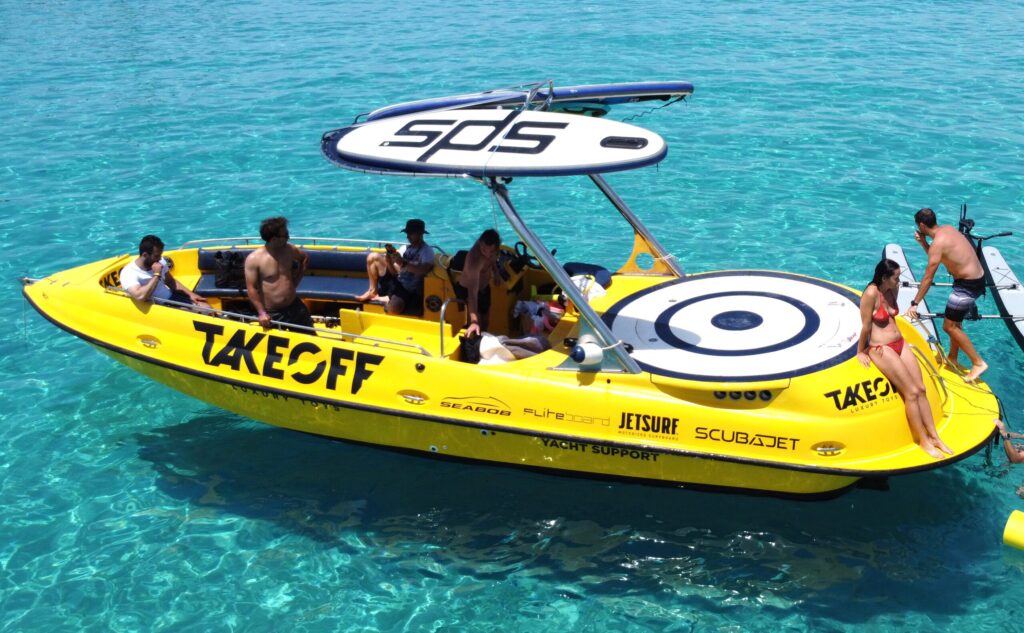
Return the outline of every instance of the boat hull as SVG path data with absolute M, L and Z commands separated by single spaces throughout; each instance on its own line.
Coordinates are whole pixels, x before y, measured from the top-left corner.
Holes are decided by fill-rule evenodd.
M 208 314 L 134 301 L 114 288 L 113 276 L 129 259 L 120 256 L 66 271 L 25 285 L 24 296 L 47 319 L 134 370 L 193 397 L 250 418 L 304 433 L 427 455 L 536 469 L 571 475 L 808 498 L 836 495 L 855 483 L 946 466 L 974 453 L 991 437 L 997 402 L 984 385 L 968 385 L 946 369 L 936 370 L 923 354 L 928 344 L 907 323 L 900 324 L 909 343 L 922 352 L 922 369 L 937 428 L 955 453 L 937 461 L 913 443 L 900 398 L 880 374 L 851 358 L 803 375 L 726 382 L 644 373 L 580 371 L 568 363 L 568 340 L 578 335 L 576 318 L 566 314 L 550 337 L 553 349 L 512 363 L 490 365 L 465 363 L 458 359 L 456 329 L 449 323 L 320 304 L 317 313 L 339 315 L 313 333 L 264 329 L 228 311 Z M 608 305 L 651 288 L 668 288 L 659 278 L 620 276 L 603 302 Z M 197 252 L 174 251 L 177 278 L 196 282 Z
M 433 456 L 529 468 L 568 475 L 636 481 L 645 483 L 795 497 L 817 498 L 837 496 L 858 482 L 859 477 L 724 461 L 703 456 L 689 456 L 523 432 L 487 429 L 453 420 L 432 419 L 426 416 L 400 416 L 388 412 L 255 386 L 214 380 L 156 364 L 97 345 L 97 349 L 132 369 L 178 391 L 227 410 L 275 426 L 336 439 Z

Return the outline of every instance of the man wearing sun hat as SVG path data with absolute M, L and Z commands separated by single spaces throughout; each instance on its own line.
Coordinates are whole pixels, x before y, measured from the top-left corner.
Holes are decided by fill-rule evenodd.
M 402 231 L 407 234 L 408 245 L 396 250 L 392 245 L 388 244 L 384 253 L 374 251 L 367 254 L 367 273 L 369 281 L 369 290 L 357 298 L 361 302 L 373 301 L 382 296 L 389 298 L 385 309 L 390 314 L 406 314 L 415 315 L 422 314 L 423 306 L 423 279 L 434 266 L 434 250 L 422 239 L 427 232 L 423 219 L 409 219 Z

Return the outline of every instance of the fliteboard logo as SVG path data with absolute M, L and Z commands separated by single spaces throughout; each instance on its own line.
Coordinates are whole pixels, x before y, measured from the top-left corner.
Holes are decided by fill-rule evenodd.
M 552 410 L 546 407 L 541 408 L 527 407 L 523 409 L 524 414 L 538 418 L 552 419 L 554 420 L 585 424 L 599 424 L 603 426 L 608 426 L 610 422 L 610 418 L 604 417 L 598 417 L 563 411 Z
M 511 415 L 511 410 L 505 403 L 494 397 L 470 396 L 468 397 L 446 397 L 440 402 L 440 406 L 444 408 L 484 414 L 494 416 L 499 416 L 506 417 Z
M 526 133 L 530 129 L 559 130 L 570 125 L 566 122 L 540 121 L 521 121 L 511 126 L 499 145 L 490 145 L 513 121 L 521 112 L 513 110 L 503 119 L 495 121 L 482 120 L 426 119 L 416 119 L 407 123 L 393 135 L 402 139 L 383 141 L 381 147 L 398 147 L 427 148 L 415 161 L 426 162 L 437 152 L 444 150 L 476 152 L 487 148 L 487 152 L 539 155 L 556 139 L 555 135 Z

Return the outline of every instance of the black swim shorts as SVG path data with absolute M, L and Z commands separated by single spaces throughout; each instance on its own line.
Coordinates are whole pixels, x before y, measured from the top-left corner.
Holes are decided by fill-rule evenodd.
M 391 274 L 388 274 L 378 279 L 378 295 L 390 297 L 399 297 L 405 303 L 401 314 L 405 315 L 418 316 L 423 314 L 423 295 L 422 278 L 417 286 L 413 289 L 408 288 L 399 281 L 397 277 Z
M 278 322 L 312 328 L 313 322 L 310 314 L 306 306 L 302 300 L 296 297 L 294 301 L 287 307 L 280 309 L 267 311 L 271 319 Z M 283 325 L 282 329 L 312 333 L 305 330 L 301 330 L 297 328 L 289 328 Z
M 478 290 L 477 298 L 478 308 L 478 315 L 482 322 L 486 323 L 488 319 L 486 317 L 489 313 L 491 301 L 491 290 L 489 284 Z M 468 290 L 460 284 L 456 283 L 453 288 L 457 298 L 468 303 Z M 468 309 L 467 311 L 467 326 L 468 324 Z

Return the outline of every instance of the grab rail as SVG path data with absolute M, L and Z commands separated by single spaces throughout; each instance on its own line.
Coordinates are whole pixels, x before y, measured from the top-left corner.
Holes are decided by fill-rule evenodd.
M 442 304 L 440 310 L 439 324 L 440 328 L 440 357 L 444 358 L 445 354 L 444 350 L 445 344 L 445 326 L 446 322 L 445 318 L 448 305 L 453 301 L 460 303 L 465 303 L 456 297 L 448 297 Z
M 340 340 L 344 341 L 347 336 L 354 344 L 360 341 L 369 341 L 379 344 L 391 345 L 413 349 L 422 355 L 431 356 L 430 352 L 423 347 L 417 344 L 347 332 L 340 330 L 335 331 L 322 328 L 304 326 L 271 320 L 271 324 L 281 329 L 297 330 L 311 332 L 317 335 L 323 335 L 327 338 Z M 164 299 L 154 298 L 152 303 L 185 309 L 215 317 L 229 317 L 244 322 L 258 322 L 258 318 L 249 315 L 211 308 Z M 121 288 L 106 286 L 105 289 L 109 292 L 134 299 L 130 294 Z
M 365 246 L 370 245 L 375 245 L 382 248 L 385 243 L 393 242 L 393 240 L 371 240 L 361 239 L 298 236 L 289 238 L 292 243 L 308 243 L 315 246 L 320 242 L 330 245 L 334 244 L 341 245 L 349 244 Z M 264 245 L 264 240 L 260 237 L 226 237 L 224 238 L 216 238 L 189 240 L 182 244 L 179 249 L 199 246 L 203 244 L 227 244 L 240 243 L 244 245 Z
M 910 346 L 912 350 L 918 358 L 919 362 L 923 362 L 931 373 L 934 381 L 936 381 L 941 389 L 943 398 L 942 402 L 942 406 L 944 409 L 949 397 L 949 393 L 946 387 L 943 379 L 939 373 L 937 368 L 933 365 L 930 359 L 920 350 L 915 346 L 911 344 Z

